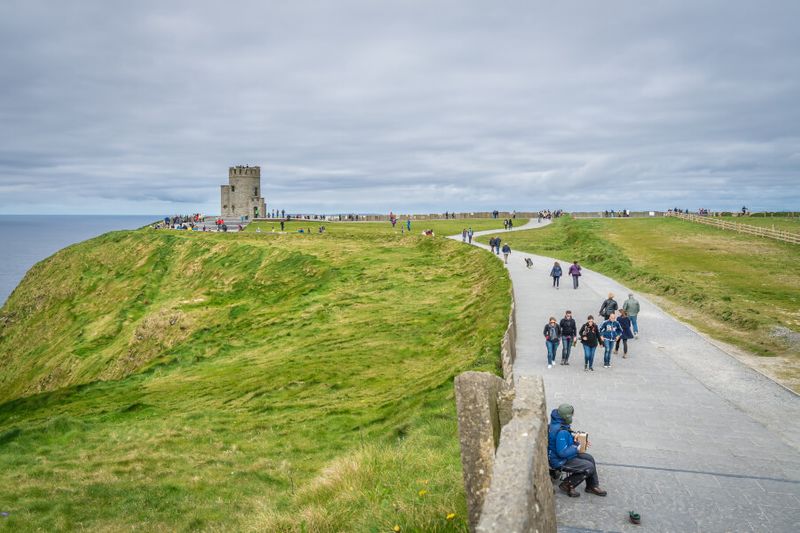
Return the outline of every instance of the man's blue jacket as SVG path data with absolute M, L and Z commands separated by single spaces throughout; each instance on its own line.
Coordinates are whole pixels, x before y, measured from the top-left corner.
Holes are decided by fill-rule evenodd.
M 574 444 L 574 439 L 570 430 L 570 425 L 566 424 L 559 414 L 556 408 L 551 413 L 551 421 L 549 425 L 548 438 L 548 459 L 551 468 L 560 468 L 565 463 L 578 455 L 578 447 Z

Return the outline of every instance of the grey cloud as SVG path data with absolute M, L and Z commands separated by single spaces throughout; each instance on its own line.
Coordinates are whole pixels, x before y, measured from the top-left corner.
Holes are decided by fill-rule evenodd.
M 0 212 L 168 212 L 218 209 L 217 198 L 229 164 L 261 164 L 267 205 L 297 211 L 382 211 L 561 207 L 569 209 L 694 207 L 735 208 L 745 201 L 754 209 L 798 208 L 800 155 L 800 41 L 794 28 L 800 5 L 793 1 L 749 2 L 506 2 L 300 2 L 61 2 L 11 0 L 0 5 Z

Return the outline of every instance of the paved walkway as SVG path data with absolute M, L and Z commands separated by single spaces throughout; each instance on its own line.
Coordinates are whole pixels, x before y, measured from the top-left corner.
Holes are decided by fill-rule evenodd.
M 598 348 L 594 372 L 584 372 L 581 344 L 572 350 L 571 365 L 547 369 L 544 341 L 541 332 L 549 316 L 563 317 L 565 309 L 571 309 L 580 327 L 588 314 L 596 315 L 609 290 L 621 305 L 630 291 L 602 275 L 584 269 L 580 289 L 574 290 L 567 275 L 560 290 L 553 289 L 548 275 L 554 259 L 512 251 L 508 268 L 514 286 L 518 325 L 516 375 L 535 374 L 544 375 L 549 410 L 566 401 L 576 406 L 573 427 L 589 432 L 592 452 L 598 464 L 601 483 L 610 493 L 606 499 L 583 493 L 572 500 L 559 492 L 556 497 L 559 532 L 608 531 L 709 532 L 721 531 L 798 532 L 800 523 L 800 397 L 750 369 L 638 294 L 641 305 L 639 339 L 629 341 L 629 359 L 614 356 L 610 370 L 602 367 L 602 348 Z M 634 527 L 626 518 L 631 509 L 642 514 L 642 524 Z M 533 221 L 515 231 L 546 226 Z M 513 235 L 503 231 L 476 234 L 503 233 L 514 249 Z M 524 267 L 525 256 L 534 260 L 533 270 Z M 569 263 L 561 262 L 565 272 Z

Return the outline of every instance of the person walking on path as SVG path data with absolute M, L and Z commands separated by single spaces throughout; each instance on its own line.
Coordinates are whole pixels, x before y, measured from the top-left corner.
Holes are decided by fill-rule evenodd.
M 604 319 L 608 320 L 609 316 L 614 313 L 618 310 L 618 303 L 614 299 L 614 294 L 609 292 L 608 297 L 601 306 L 599 313 Z
M 578 261 L 574 261 L 570 267 L 568 271 L 569 275 L 572 277 L 573 283 L 573 288 L 576 289 L 579 287 L 579 278 L 581 275 L 581 268 L 578 264 Z
M 564 317 L 561 320 L 559 324 L 561 330 L 562 348 L 562 358 L 561 365 L 569 365 L 568 359 L 569 360 L 571 349 L 576 341 L 577 329 L 576 323 L 572 316 L 571 310 L 567 310 Z
M 463 229 L 462 230 L 462 242 L 466 242 L 467 238 L 467 229 L 465 228 Z
M 559 485 L 559 489 L 570 497 L 577 497 L 581 495 L 575 490 L 584 480 L 586 481 L 585 492 L 594 494 L 598 496 L 606 496 L 607 492 L 600 487 L 595 461 L 592 455 L 580 452 L 578 442 L 573 434 L 571 427 L 574 411 L 573 405 L 562 404 L 551 412 L 551 421 L 548 427 L 548 462 L 551 469 L 564 469 L 570 475 Z
M 510 244 L 506 243 L 502 248 L 503 255 L 505 264 L 508 264 L 508 258 L 511 252 Z
M 587 316 L 587 322 L 583 324 L 579 332 L 584 351 L 584 358 L 585 362 L 584 371 L 593 371 L 593 362 L 596 350 L 599 343 L 600 336 L 598 326 L 594 323 L 594 319 L 592 315 Z
M 629 293 L 628 299 L 623 303 L 623 309 L 627 314 L 629 318 L 632 325 L 632 330 L 634 338 L 638 337 L 638 326 L 637 317 L 640 310 L 640 306 L 639 302 L 635 299 L 632 293 Z
M 553 266 L 551 270 L 550 275 L 553 279 L 553 287 L 559 289 L 560 281 L 559 281 L 562 274 L 562 270 L 560 264 L 556 261 Z
M 472 230 L 471 226 L 468 230 L 467 237 L 468 235 L 468 241 L 471 245 L 474 234 L 473 228 Z
M 561 329 L 555 318 L 551 316 L 548 323 L 544 327 L 543 333 L 546 342 L 548 369 L 553 367 L 554 362 L 561 336 Z
M 411 230 L 411 222 L 410 218 L 407 218 L 406 225 L 408 231 L 410 232 Z
M 502 240 L 500 237 L 496 237 L 495 240 L 495 252 L 498 256 L 500 252 L 500 247 Z
M 606 320 L 599 326 L 600 335 L 604 344 L 604 368 L 611 368 L 611 358 L 614 342 L 618 340 L 622 334 L 622 330 L 620 325 L 616 318 L 616 313 L 612 312 Z
M 631 328 L 632 323 L 625 310 L 620 310 L 620 315 L 617 320 L 621 328 L 622 332 L 621 336 L 617 338 L 614 351 L 614 354 L 618 354 L 620 343 L 622 340 L 623 348 L 623 358 L 627 358 L 628 346 L 627 340 L 634 338 L 633 332 Z

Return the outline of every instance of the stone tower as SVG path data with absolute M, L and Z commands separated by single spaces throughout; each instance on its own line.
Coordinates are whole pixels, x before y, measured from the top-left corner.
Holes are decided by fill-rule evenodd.
M 250 220 L 266 216 L 266 206 L 265 201 L 261 194 L 261 179 L 259 166 L 242 166 L 229 167 L 229 185 L 221 185 L 221 213 L 223 218 L 234 218 L 245 217 Z

